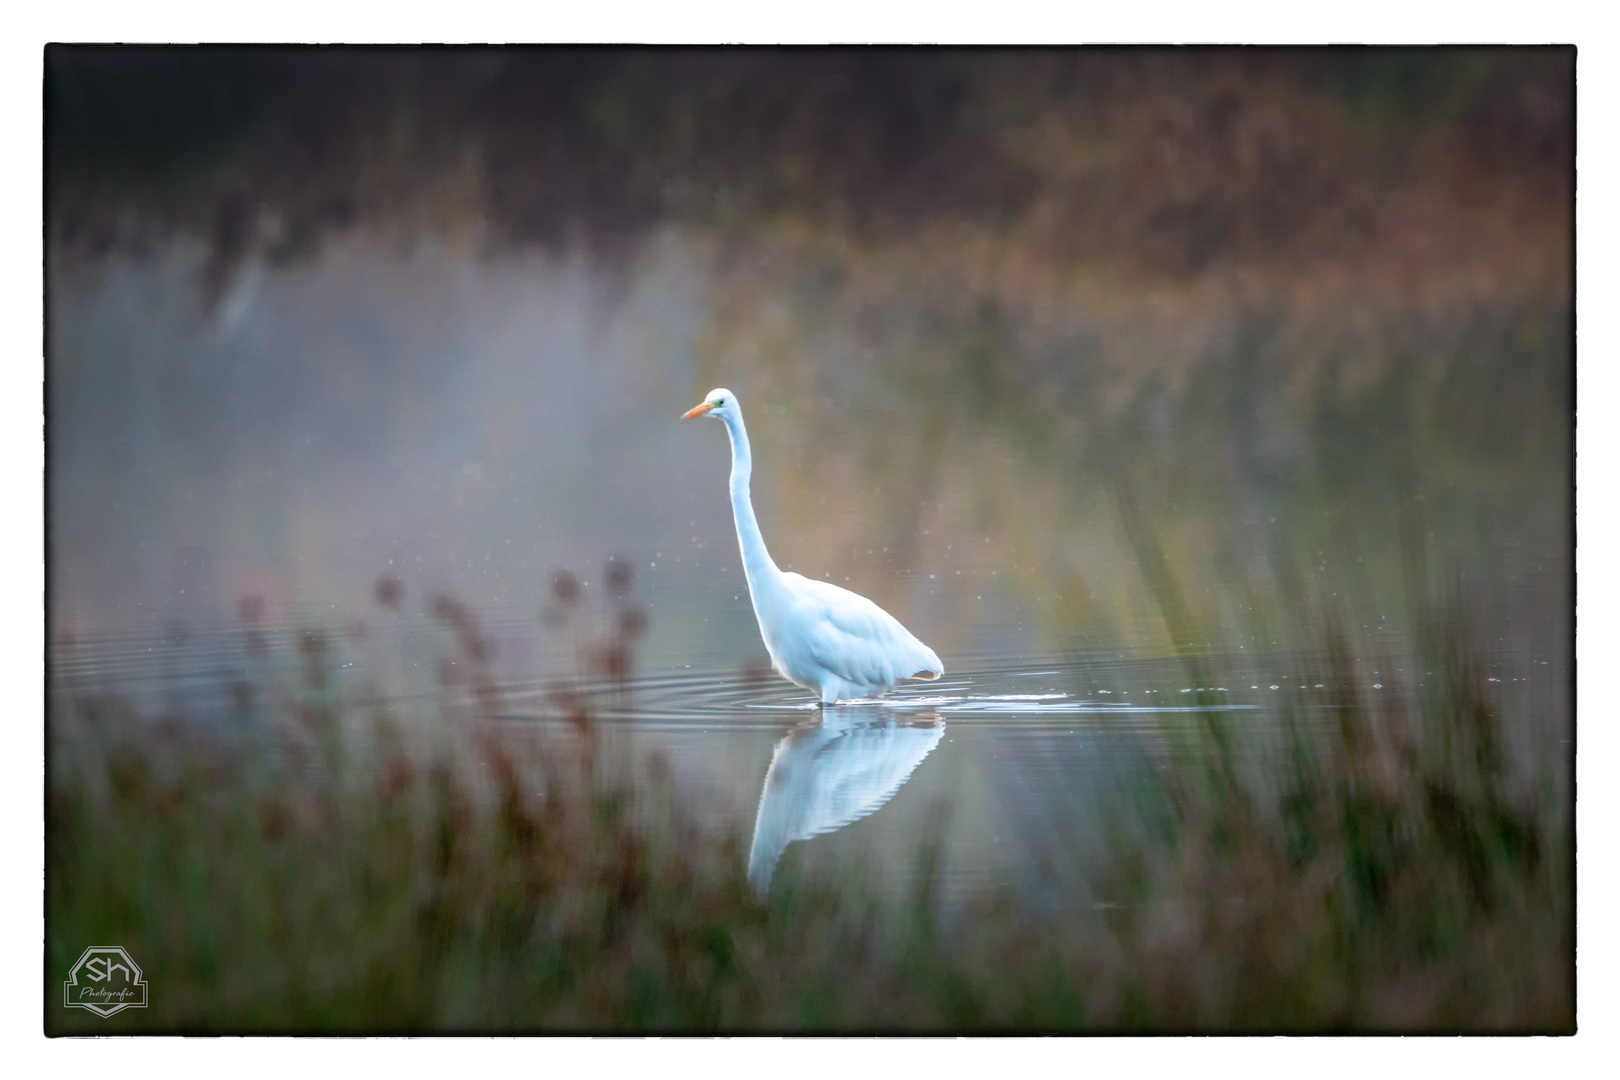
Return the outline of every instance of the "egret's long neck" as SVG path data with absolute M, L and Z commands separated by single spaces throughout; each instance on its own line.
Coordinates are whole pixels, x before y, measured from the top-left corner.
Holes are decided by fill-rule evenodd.
M 723 416 L 730 439 L 732 451 L 732 469 L 730 477 L 730 493 L 739 543 L 745 571 L 751 591 L 758 600 L 762 589 L 769 590 L 774 586 L 780 572 L 767 551 L 751 502 L 750 483 L 752 468 L 751 451 L 745 425 L 740 413 Z

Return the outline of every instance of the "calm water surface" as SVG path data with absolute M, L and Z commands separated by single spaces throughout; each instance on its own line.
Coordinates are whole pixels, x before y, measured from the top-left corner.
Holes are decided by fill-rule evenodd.
M 1433 677 L 1399 656 L 1360 658 L 1365 680 L 1354 687 L 1320 682 L 1327 657 L 1282 653 L 1179 658 L 1068 652 L 1008 657 L 946 655 L 947 676 L 934 683 L 908 683 L 881 698 L 822 708 L 811 695 L 764 670 L 684 662 L 619 681 L 568 679 L 612 739 L 664 757 L 687 803 L 712 825 L 735 829 L 751 842 L 749 872 L 763 889 L 779 864 L 840 880 L 854 873 L 893 888 L 914 884 L 911 871 L 932 855 L 951 896 L 1001 884 L 1032 900 L 1073 894 L 1085 863 L 1104 856 L 1112 812 L 1168 754 L 1192 747 L 1213 715 L 1237 733 L 1259 784 L 1289 716 L 1327 726 L 1347 701 L 1420 695 Z M 119 693 L 154 711 L 178 712 L 225 735 L 253 731 L 256 720 L 232 704 L 231 685 L 251 681 L 261 695 L 298 687 L 306 661 L 300 643 L 309 623 L 258 627 L 172 623 L 149 632 L 86 639 L 53 649 L 52 665 L 58 689 Z M 456 652 L 446 632 L 425 621 L 373 619 L 332 637 L 326 659 L 343 694 L 381 696 L 394 711 L 435 713 L 456 701 L 439 681 Z M 1551 654 L 1505 653 L 1489 658 L 1486 674 L 1531 762 L 1566 735 L 1556 716 L 1536 709 L 1566 694 L 1568 674 Z M 498 681 L 499 723 L 539 726 L 558 739 L 573 737 L 552 696 L 557 677 L 538 656 L 533 671 Z M 488 623 L 498 651 L 525 640 L 520 619 Z

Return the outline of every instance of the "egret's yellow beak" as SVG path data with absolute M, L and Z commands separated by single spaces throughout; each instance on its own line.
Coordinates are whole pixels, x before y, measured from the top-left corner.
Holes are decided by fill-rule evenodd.
M 714 408 L 714 404 L 710 402 L 705 402 L 684 413 L 681 419 L 690 419 L 700 417 L 704 415 Z

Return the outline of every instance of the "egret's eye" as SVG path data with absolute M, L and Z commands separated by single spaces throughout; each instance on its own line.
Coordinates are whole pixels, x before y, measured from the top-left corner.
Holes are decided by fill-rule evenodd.
M 715 407 L 719 407 L 725 404 L 724 398 L 718 399 L 711 403 Z

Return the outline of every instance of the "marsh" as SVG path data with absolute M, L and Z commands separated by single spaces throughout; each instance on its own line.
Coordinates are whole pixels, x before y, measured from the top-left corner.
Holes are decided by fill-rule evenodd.
M 594 949 L 535 924 L 502 947 L 420 916 L 457 945 L 439 975 L 488 1012 L 430 993 L 390 1018 L 387 996 L 322 1013 L 310 971 L 246 990 L 210 1018 L 203 963 L 164 916 L 83 901 L 103 788 L 151 812 L 143 888 L 176 881 L 199 936 L 262 933 L 268 955 L 299 946 L 289 924 L 201 912 L 318 834 L 296 807 L 254 817 L 253 840 L 186 841 L 189 817 L 166 816 L 161 760 L 131 789 L 99 742 L 159 729 L 229 756 L 308 737 L 314 761 L 344 745 L 343 777 L 390 775 L 372 719 L 423 735 L 415 783 L 492 758 L 441 747 L 484 730 L 549 747 L 543 773 L 589 748 L 628 807 L 661 805 L 708 840 L 669 840 L 713 886 L 647 885 L 717 899 L 713 923 L 743 941 L 749 912 L 797 912 L 833 955 L 862 954 L 818 903 L 894 913 L 924 902 L 960 964 L 938 987 L 976 985 L 972 911 L 1061 927 L 1085 948 L 950 998 L 902 999 L 869 1028 L 1568 1030 L 1572 953 L 1572 53 L 1566 50 L 1359 51 L 147 50 L 53 48 L 47 55 L 48 726 L 52 736 L 47 995 L 87 944 L 118 940 L 153 968 L 153 1008 L 103 1022 L 189 1029 L 849 1028 L 803 959 L 801 995 L 738 960 L 754 988 L 686 1012 L 678 988 L 636 1012 L 636 962 L 587 995 L 567 977 L 506 995 L 518 957 L 570 970 Z M 814 696 L 773 675 L 749 599 L 715 433 L 678 417 L 710 385 L 748 401 L 757 520 L 780 567 L 869 596 L 937 652 L 947 675 L 820 716 Z M 523 903 L 567 913 L 570 872 L 544 870 Z M 1337 881 L 1320 923 L 1275 930 L 1320 880 Z M 1040 979 L 1055 979 L 1068 1012 L 1017 1011 Z M 1273 998 L 1240 989 L 1250 962 L 1289 973 Z M 400 903 L 461 908 L 399 870 Z M 604 890 L 605 903 L 633 922 L 654 894 Z M 158 870 L 185 850 L 203 851 L 194 879 Z M 816 809 L 835 772 L 866 788 Z M 466 895 L 510 899 L 487 866 Z M 381 962 L 361 948 L 337 983 Z M 532 844 L 572 866 L 562 835 Z

